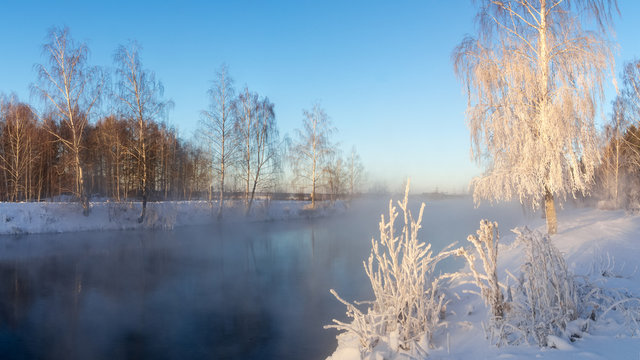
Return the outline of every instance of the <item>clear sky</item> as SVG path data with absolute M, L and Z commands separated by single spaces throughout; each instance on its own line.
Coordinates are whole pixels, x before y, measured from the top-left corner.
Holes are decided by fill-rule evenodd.
M 165 98 L 173 100 L 175 105 L 168 122 L 177 128 L 183 138 L 190 138 L 196 130 L 200 111 L 208 106 L 206 91 L 221 64 L 226 63 L 237 85 L 268 96 L 274 104 L 281 134 L 291 134 L 302 124 L 302 111 L 319 101 L 339 131 L 335 137 L 345 151 L 356 147 L 372 180 L 386 182 L 390 190 L 398 190 L 404 178 L 411 177 L 414 191 L 466 191 L 470 179 L 481 171 L 470 158 L 470 141 L 464 115 L 466 99 L 453 72 L 450 54 L 466 33 L 474 33 L 475 6 L 471 0 L 433 1 L 247 1 L 33 1 L 4 1 L 0 6 L 0 93 L 16 93 L 22 100 L 31 101 L 28 85 L 37 79 L 32 65 L 45 61 L 41 51 L 48 29 L 53 26 L 68 26 L 74 39 L 86 42 L 90 50 L 89 65 L 112 67 L 112 55 L 117 46 L 131 40 L 141 42 L 143 66 L 155 72 L 165 87 Z M 640 5 L 634 0 L 619 1 L 622 17 L 617 19 L 615 28 L 620 47 L 616 57 L 618 74 L 621 63 L 640 56 L 639 34 Z M 607 92 L 608 102 L 614 92 L 611 86 Z M 605 116 L 610 110 L 608 103 L 602 110 Z

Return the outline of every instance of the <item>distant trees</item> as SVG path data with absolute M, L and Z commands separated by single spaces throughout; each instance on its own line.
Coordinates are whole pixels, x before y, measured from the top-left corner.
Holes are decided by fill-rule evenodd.
M 311 110 L 303 110 L 303 128 L 296 130 L 296 138 L 293 144 L 291 154 L 291 159 L 294 165 L 294 173 L 297 181 L 302 181 L 311 186 L 311 207 L 315 209 L 316 195 L 316 191 L 323 174 L 323 170 L 330 155 L 335 150 L 333 145 L 330 140 L 331 134 L 335 131 L 325 111 L 319 104 L 315 104 Z
M 364 176 L 364 167 L 361 160 L 360 156 L 356 150 L 355 146 L 353 146 L 348 156 L 347 164 L 347 178 L 349 194 L 350 196 L 354 196 L 357 190 L 362 184 Z
M 109 97 L 105 93 L 109 72 L 87 65 L 89 50 L 86 44 L 73 41 L 68 28 L 53 28 L 48 35 L 48 41 L 43 47 L 46 61 L 36 66 L 37 80 L 32 86 L 33 93 L 42 99 L 43 111 L 12 96 L 0 96 L 0 201 L 30 201 L 69 195 L 81 201 L 84 213 L 88 214 L 90 196 L 107 197 L 117 201 L 140 197 L 143 205 L 138 221 L 144 221 L 148 201 L 159 199 L 196 199 L 208 195 L 209 201 L 213 200 L 213 190 L 217 190 L 218 216 L 222 216 L 226 198 L 244 198 L 245 211 L 249 213 L 256 197 L 270 197 L 273 191 L 288 192 L 288 188 L 279 186 L 282 176 L 282 160 L 288 149 L 280 138 L 274 104 L 265 96 L 251 91 L 246 87 L 238 95 L 226 65 L 220 68 L 209 92 L 210 107 L 202 112 L 196 141 L 182 139 L 175 128 L 170 127 L 162 121 L 173 103 L 163 99 L 163 86 L 153 72 L 143 67 L 140 56 L 141 47 L 135 41 L 117 48 L 114 55 L 113 87 L 109 86 Z M 333 145 L 329 146 L 327 135 L 333 131 L 323 110 L 317 106 L 310 112 L 304 112 L 310 127 L 305 130 L 313 155 L 312 196 L 315 207 L 317 190 L 336 199 L 357 187 L 361 166 L 358 156 L 342 157 Z
M 618 95 L 613 103 L 613 113 L 610 122 L 605 125 L 603 130 L 602 155 L 602 162 L 596 173 L 597 180 L 601 188 L 609 199 L 613 201 L 613 207 L 619 207 L 619 194 L 623 162 L 622 154 L 623 148 L 623 132 L 626 125 L 626 107 L 625 102 L 622 96 Z
M 150 124 L 163 116 L 168 103 L 161 100 L 164 89 L 161 82 L 157 81 L 153 72 L 143 69 L 139 56 L 140 46 L 136 43 L 132 43 L 127 47 L 121 46 L 115 51 L 114 59 L 116 63 L 117 89 L 116 101 L 120 110 L 121 116 L 131 122 L 133 130 L 133 141 L 129 147 L 130 154 L 137 161 L 137 178 L 142 198 L 142 211 L 138 221 L 143 222 L 149 195 L 150 174 L 151 168 L 152 142 L 150 136 Z
M 31 198 L 38 198 L 42 191 L 42 177 L 36 172 L 42 168 L 42 154 L 46 145 L 42 143 L 43 138 L 42 129 L 37 126 L 37 119 L 30 106 L 20 102 L 14 96 L 4 99 L 0 99 L 0 166 L 3 176 L 4 187 L 8 201 L 19 201 Z
M 34 92 L 40 96 L 49 106 L 53 118 L 58 127 L 57 129 L 49 127 L 47 129 L 63 146 L 66 151 L 65 155 L 67 166 L 72 169 L 74 180 L 72 190 L 73 194 L 81 200 L 85 215 L 89 210 L 88 196 L 85 188 L 81 155 L 84 133 L 92 108 L 99 100 L 104 83 L 97 68 L 88 67 L 87 62 L 88 49 L 85 43 L 77 43 L 71 38 L 69 28 L 53 28 L 49 33 L 49 42 L 43 46 L 43 50 L 47 57 L 48 65 L 37 64 L 38 81 L 33 87 Z M 47 126 L 53 124 L 46 122 Z
M 48 42 L 44 47 L 47 63 L 36 66 L 38 81 L 32 86 L 33 92 L 43 100 L 46 109 L 38 115 L 33 107 L 13 97 L 0 97 L 0 201 L 36 200 L 70 193 L 82 201 L 84 212 L 89 212 L 89 194 L 104 195 L 119 201 L 141 193 L 144 204 L 153 192 L 165 198 L 192 198 L 205 191 L 210 181 L 207 164 L 202 150 L 189 142 L 179 139 L 176 130 L 168 127 L 159 121 L 170 103 L 161 100 L 162 86 L 155 78 L 154 74 L 142 68 L 139 58 L 139 46 L 119 47 L 115 56 L 117 66 L 115 94 L 109 98 L 105 110 L 118 109 L 93 122 L 89 122 L 92 109 L 103 99 L 104 75 L 99 69 L 87 66 L 87 46 L 72 41 L 67 28 L 50 30 Z
M 347 193 L 348 189 L 348 169 L 344 159 L 339 151 L 335 150 L 329 154 L 328 159 L 323 168 L 323 174 L 326 181 L 326 187 L 332 201 L 336 200 L 342 195 Z
M 531 201 L 535 207 L 544 200 L 549 234 L 557 232 L 554 198 L 587 191 L 593 180 L 594 171 L 600 159 L 593 119 L 597 102 L 602 98 L 602 88 L 605 72 L 611 67 L 612 57 L 608 43 L 601 39 L 617 5 L 615 0 L 559 1 L 542 0 L 538 1 L 522 0 L 491 1 L 483 0 L 480 4 L 478 37 L 467 37 L 455 50 L 453 56 L 455 71 L 464 83 L 469 97 L 468 121 L 473 141 L 472 150 L 477 161 L 485 164 L 487 170 L 484 175 L 473 180 L 474 198 L 478 199 L 506 200 L 517 196 L 521 202 Z M 583 30 L 581 19 L 590 18 L 598 27 L 598 31 Z
M 640 60 L 633 60 L 625 64 L 622 74 L 622 85 L 620 93 L 612 103 L 613 107 L 610 121 L 604 126 L 602 134 L 602 163 L 598 169 L 597 176 L 600 194 L 608 203 L 609 207 L 617 208 L 622 206 L 636 210 L 640 207 L 640 142 Z
M 104 179 L 100 188 L 94 190 L 119 201 L 127 197 L 128 191 L 127 181 L 122 181 L 127 178 L 129 170 L 132 165 L 129 161 L 130 131 L 130 123 L 114 115 L 110 115 L 99 120 L 96 124 L 93 132 L 95 148 L 96 152 L 95 159 L 99 166 L 97 170 L 98 176 Z

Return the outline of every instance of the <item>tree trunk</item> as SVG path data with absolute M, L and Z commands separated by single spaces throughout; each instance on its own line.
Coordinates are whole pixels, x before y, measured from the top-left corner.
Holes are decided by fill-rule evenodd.
M 555 208 L 553 195 L 548 191 L 545 195 L 545 212 L 548 232 L 549 236 L 557 233 L 557 220 Z
M 83 171 L 81 165 L 80 166 L 79 150 L 76 150 L 74 155 L 75 155 L 76 179 L 76 190 L 80 197 L 81 202 L 83 210 L 83 215 L 88 216 L 90 212 L 89 201 L 89 197 L 85 188 Z
M 316 184 L 315 173 L 315 169 L 312 181 L 312 185 L 311 200 L 311 206 L 314 210 L 315 209 L 316 191 Z
M 222 164 L 221 169 L 220 182 L 219 203 L 217 217 L 219 219 L 221 219 L 223 215 L 222 214 L 224 203 L 224 179 L 225 173 L 224 164 Z

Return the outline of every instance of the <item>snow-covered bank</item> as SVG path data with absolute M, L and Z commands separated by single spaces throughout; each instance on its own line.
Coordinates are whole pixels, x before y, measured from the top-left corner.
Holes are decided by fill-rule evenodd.
M 102 230 L 120 230 L 146 228 L 168 229 L 178 226 L 205 224 L 216 221 L 217 205 L 204 201 L 170 201 L 166 202 L 150 202 L 147 206 L 147 214 L 143 223 L 137 223 L 142 207 L 141 202 L 92 202 L 90 215 L 84 217 L 80 203 L 64 202 L 0 203 L 0 234 L 16 234 L 53 233 Z M 312 210 L 305 209 L 309 202 L 301 201 L 260 201 L 254 202 L 248 221 L 264 221 L 298 219 L 325 216 L 345 210 L 345 204 L 337 201 L 334 205 L 323 204 Z M 245 221 L 242 202 L 234 204 L 230 200 L 225 211 L 223 221 Z
M 429 359 L 541 359 L 637 359 L 640 355 L 640 334 L 633 335 L 621 314 L 612 311 L 590 324 L 590 328 L 573 341 L 557 337 L 549 338 L 552 348 L 539 348 L 536 344 L 528 345 L 495 347 L 486 336 L 485 327 L 488 322 L 488 310 L 480 296 L 467 292 L 479 290 L 471 284 L 458 285 L 450 289 L 458 294 L 459 298 L 452 296 L 446 310 L 445 326 L 433 336 L 434 349 L 427 349 Z M 604 289 L 627 289 L 628 295 L 640 297 L 640 272 L 638 268 L 640 256 L 640 216 L 627 214 L 622 211 L 606 211 L 591 209 L 570 209 L 559 213 L 559 234 L 552 236 L 552 242 L 563 254 L 570 271 L 577 275 L 587 277 L 589 281 Z M 508 271 L 516 275 L 520 273 L 524 255 L 523 244 L 516 242 L 516 236 L 507 229 L 501 228 L 498 262 L 499 281 L 506 282 Z M 347 333 L 338 336 L 338 348 L 330 359 L 361 359 L 358 337 Z M 382 339 L 372 352 L 364 354 L 368 359 L 405 359 L 406 355 L 392 351 L 389 345 L 395 343 L 394 339 Z M 537 219 L 528 224 L 521 224 L 545 232 L 543 219 Z M 428 229 L 422 229 L 420 238 L 429 239 Z M 463 239 L 459 239 L 459 244 L 467 245 Z M 346 299 L 350 301 L 369 299 Z

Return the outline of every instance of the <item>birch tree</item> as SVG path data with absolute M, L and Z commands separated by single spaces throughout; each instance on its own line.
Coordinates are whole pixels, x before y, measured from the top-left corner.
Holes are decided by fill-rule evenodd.
M 614 113 L 622 112 L 624 117 L 629 123 L 625 136 L 623 138 L 626 155 L 625 160 L 631 169 L 635 170 L 640 169 L 640 151 L 637 146 L 640 141 L 640 136 L 637 130 L 640 126 L 640 60 L 635 60 L 626 63 L 622 74 L 623 80 L 623 87 L 621 94 L 620 104 L 614 104 Z M 623 107 L 619 110 L 617 107 Z
M 312 208 L 316 207 L 316 192 L 323 174 L 322 170 L 325 166 L 330 154 L 334 151 L 333 145 L 330 141 L 331 134 L 335 131 L 325 111 L 316 103 L 311 110 L 303 110 L 303 128 L 296 130 L 297 139 L 294 142 L 291 153 L 290 152 L 296 181 L 304 180 L 311 188 L 311 194 Z
M 137 180 L 142 199 L 142 209 L 138 222 L 143 222 L 146 211 L 146 207 L 149 195 L 149 180 L 152 175 L 150 171 L 151 158 L 150 153 L 151 138 L 149 138 L 150 124 L 164 115 L 165 110 L 170 103 L 161 100 L 164 90 L 162 83 L 157 80 L 154 73 L 143 68 L 140 59 L 140 46 L 134 42 L 127 47 L 119 46 L 115 53 L 114 58 L 117 67 L 116 74 L 118 79 L 117 86 L 116 100 L 119 105 L 122 116 L 132 122 L 133 132 L 133 143 L 130 149 L 131 155 L 136 159 L 138 166 Z
M 364 167 L 361 160 L 360 156 L 357 151 L 355 145 L 351 150 L 351 151 L 348 157 L 347 172 L 347 179 L 349 188 L 349 192 L 350 196 L 354 196 L 356 190 L 361 184 L 363 180 L 364 174 Z
M 77 43 L 72 39 L 68 27 L 51 29 L 48 36 L 49 42 L 43 45 L 43 51 L 49 64 L 37 64 L 35 67 L 38 74 L 38 82 L 32 87 L 34 92 L 38 95 L 52 108 L 52 112 L 60 127 L 67 131 L 56 131 L 50 128 L 48 130 L 63 146 L 70 154 L 70 162 L 69 167 L 73 173 L 73 194 L 81 200 L 85 216 L 89 211 L 89 198 L 85 188 L 81 156 L 83 136 L 92 108 L 99 100 L 104 82 L 98 69 L 87 66 L 88 46 L 83 43 Z M 66 132 L 68 136 L 60 135 Z
M 237 120 L 235 124 L 241 156 L 240 164 L 241 172 L 241 178 L 244 184 L 245 214 L 249 215 L 257 190 L 265 190 L 268 185 L 272 185 L 279 168 L 279 136 L 275 118 L 274 105 L 266 98 L 260 98 L 257 93 L 252 93 L 246 87 L 238 97 L 235 107 L 237 114 Z
M 610 122 L 606 124 L 603 130 L 603 143 L 601 147 L 603 150 L 601 167 L 600 168 L 602 186 L 605 194 L 613 203 L 614 208 L 618 208 L 619 204 L 619 194 L 621 175 L 621 171 L 623 163 L 621 156 L 624 138 L 622 133 L 626 123 L 625 117 L 626 113 L 626 106 L 622 96 L 617 96 L 613 103 L 613 113 Z
M 602 86 L 607 72 L 612 69 L 612 55 L 605 35 L 617 5 L 615 0 L 480 0 L 478 35 L 466 37 L 454 51 L 453 58 L 455 71 L 464 84 L 468 97 L 467 117 L 472 139 L 472 152 L 475 159 L 486 167 L 486 173 L 472 181 L 475 199 L 506 200 L 516 197 L 522 202 L 531 201 L 534 208 L 544 201 L 548 232 L 553 235 L 557 230 L 554 199 L 587 192 L 593 181 L 594 171 L 599 159 L 598 143 L 594 125 L 596 105 L 603 97 Z M 594 24 L 595 28 L 589 32 L 582 24 Z
M 605 179 L 609 179 L 614 175 L 615 182 L 623 189 L 622 193 L 625 206 L 629 208 L 637 208 L 640 197 L 640 182 L 638 174 L 640 173 L 640 60 L 635 59 L 625 64 L 622 74 L 622 87 L 621 92 L 614 103 L 612 123 L 606 125 L 605 132 L 608 142 L 605 147 L 605 155 L 602 167 L 606 176 Z
M 202 111 L 202 115 L 200 123 L 201 127 L 200 135 L 208 146 L 210 154 L 212 174 L 212 180 L 217 178 L 219 189 L 218 201 L 219 200 L 217 216 L 221 219 L 224 206 L 225 179 L 233 156 L 235 152 L 234 127 L 234 123 L 235 119 L 233 110 L 234 92 L 233 81 L 228 72 L 228 68 L 224 64 L 216 74 L 216 79 L 208 92 L 210 102 L 210 106 L 209 110 Z M 211 195 L 211 185 L 210 190 Z
M 5 100 L 0 99 L 0 170 L 4 171 L 7 195 L 9 201 L 29 200 L 32 191 L 34 164 L 37 157 L 37 143 L 36 118 L 30 106 L 20 102 L 13 96 Z
M 348 190 L 348 174 L 349 170 L 342 155 L 338 150 L 331 153 L 331 154 L 323 169 L 328 192 L 330 196 L 331 201 L 334 202 L 343 194 Z

